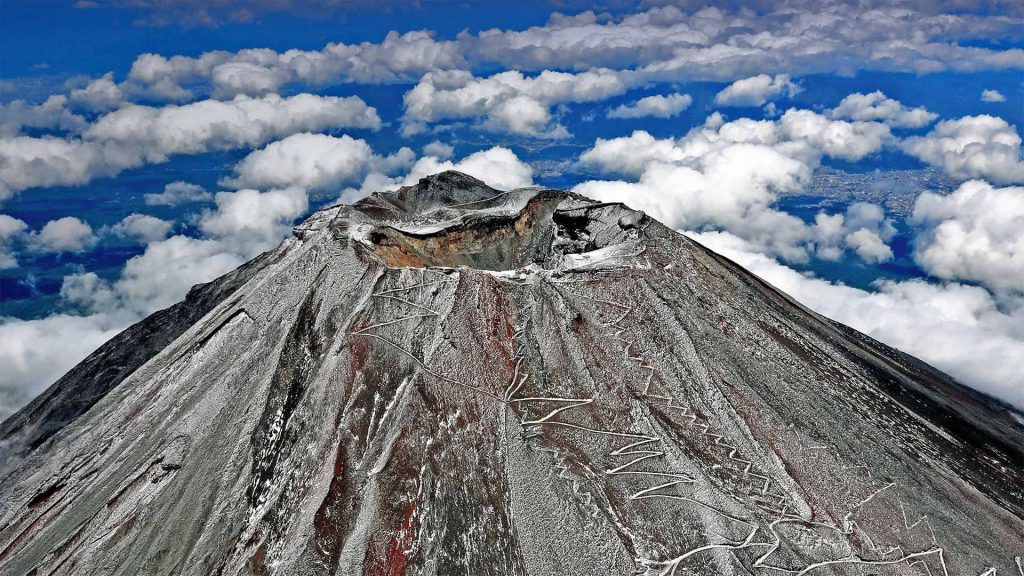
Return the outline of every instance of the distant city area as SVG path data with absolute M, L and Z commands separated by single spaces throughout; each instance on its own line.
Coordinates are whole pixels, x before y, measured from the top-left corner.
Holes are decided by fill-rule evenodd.
M 892 215 L 907 217 L 913 212 L 915 200 L 922 191 L 931 191 L 945 193 L 951 192 L 956 186 L 953 181 L 934 168 L 875 171 L 859 173 L 848 172 L 830 167 L 822 167 L 815 171 L 811 182 L 805 190 L 791 195 L 818 197 L 845 203 L 862 201 L 881 205 Z

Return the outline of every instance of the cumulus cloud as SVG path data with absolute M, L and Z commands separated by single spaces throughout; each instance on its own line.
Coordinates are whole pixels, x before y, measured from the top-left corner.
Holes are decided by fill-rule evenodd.
M 715 98 L 715 103 L 724 106 L 750 106 L 757 107 L 778 99 L 795 95 L 802 89 L 790 80 L 790 76 L 786 74 L 778 74 L 773 77 L 765 74 L 755 76 L 738 80 L 733 83 L 718 93 Z
M 912 222 L 920 228 L 915 243 L 915 261 L 930 274 L 946 280 L 963 280 L 979 283 L 999 293 L 1024 294 L 1024 187 L 995 187 L 984 181 L 968 181 L 951 194 L 943 195 L 929 192 L 921 193 L 915 204 Z
M 43 103 L 34 105 L 21 100 L 15 100 L 7 104 L 0 104 L 0 137 L 9 136 L 17 136 L 26 128 L 63 132 L 76 133 L 84 129 L 88 124 L 85 118 L 71 111 L 68 107 L 68 97 L 63 95 L 51 95 Z
M 141 155 L 150 162 L 160 162 L 175 154 L 192 154 L 213 150 L 223 150 L 252 146 L 297 132 L 322 130 L 326 128 L 348 128 L 379 129 L 381 122 L 375 110 L 358 97 L 344 98 L 300 94 L 286 98 L 271 94 L 260 98 L 238 97 L 230 101 L 207 100 L 180 106 L 172 105 L 157 107 L 134 105 L 122 108 L 98 119 L 84 134 L 89 141 L 110 142 L 139 149 Z
M 403 148 L 390 157 L 378 157 L 365 141 L 344 135 L 337 137 L 321 134 L 300 133 L 290 136 L 251 153 L 234 167 L 235 177 L 226 179 L 223 183 L 236 188 L 283 188 L 295 186 L 310 190 L 335 188 L 355 182 L 374 169 L 387 173 L 403 168 L 408 169 L 416 157 L 411 149 Z
M 133 312 L 138 318 L 179 301 L 193 285 L 211 280 L 237 267 L 246 260 L 245 256 L 226 249 L 220 241 L 213 239 L 199 239 L 179 235 L 148 245 L 144 253 L 129 260 L 126 264 L 119 279 L 109 287 L 103 284 L 96 286 L 87 298 L 85 291 L 77 296 L 94 304 L 114 302 L 113 309 Z M 110 295 L 105 294 L 109 289 Z
M 153 216 L 135 213 L 126 217 L 110 228 L 109 232 L 117 237 L 130 239 L 141 244 L 147 244 L 164 239 L 170 232 L 173 227 L 173 223 Z
M 893 258 L 893 253 L 891 249 L 877 233 L 861 228 L 845 237 L 847 242 L 864 261 L 873 263 L 884 262 Z
M 894 255 L 888 244 L 897 233 L 892 220 L 886 217 L 884 211 L 880 206 L 864 202 L 856 202 L 848 206 L 844 214 L 817 214 L 811 232 L 815 245 L 815 252 L 818 257 L 827 260 L 837 260 L 843 257 L 846 249 L 852 249 L 864 262 L 875 263 L 884 262 L 892 259 Z
M 423 155 L 433 156 L 443 160 L 451 158 L 454 154 L 454 147 L 436 140 L 423 146 Z
M 961 180 L 980 178 L 998 184 L 1024 183 L 1024 162 L 1021 158 L 1021 139 L 1015 128 L 1000 118 L 988 115 L 977 115 L 939 122 L 932 131 L 923 136 L 907 138 L 901 146 L 905 152 L 929 164 L 940 168 L 953 178 Z
M 190 154 L 255 146 L 298 132 L 343 128 L 379 129 L 380 120 L 375 110 L 358 97 L 342 98 L 300 94 L 286 98 L 271 94 L 261 98 L 238 97 L 230 101 L 205 100 L 182 106 L 172 105 L 161 107 L 129 105 L 101 117 L 85 130 L 81 138 L 31 137 L 0 138 L 0 200 L 14 192 L 34 187 L 61 185 L 80 185 L 99 177 L 112 176 L 126 169 L 148 164 L 165 162 L 174 154 Z
M 800 5 L 799 10 L 784 4 L 757 12 L 709 6 L 692 12 L 673 6 L 662 6 L 616 18 L 605 18 L 589 11 L 574 16 L 554 15 L 547 24 L 520 31 L 489 30 L 464 40 L 472 43 L 471 57 L 526 69 L 557 68 L 580 69 L 596 66 L 641 66 L 647 73 L 667 79 L 685 77 L 695 80 L 730 80 L 764 72 L 798 74 L 829 72 L 846 73 L 860 69 L 915 72 L 1004 68 L 1021 68 L 1024 51 L 983 49 L 961 45 L 958 41 L 1018 36 L 1021 18 L 945 13 L 922 6 L 827 2 Z
M 889 98 L 879 90 L 868 94 L 856 93 L 847 96 L 834 108 L 829 111 L 829 116 L 833 118 L 844 118 L 859 121 L 879 121 L 893 127 L 908 128 L 918 128 L 928 125 L 939 116 L 922 107 L 908 108 L 895 99 Z
M 292 223 L 309 209 L 305 191 L 297 189 L 263 191 L 249 190 L 217 193 L 216 208 L 201 213 L 198 223 L 203 236 L 196 238 L 177 234 L 165 239 L 154 236 L 143 253 L 128 260 L 117 280 L 106 281 L 91 273 L 74 274 L 65 278 L 61 293 L 64 301 L 92 314 L 102 314 L 137 319 L 179 301 L 193 285 L 211 280 L 233 269 L 265 250 L 272 248 L 288 235 Z M 158 228 L 158 223 L 148 222 L 142 228 Z
M 578 73 L 545 71 L 534 77 L 529 77 L 517 71 L 506 71 L 482 79 L 466 71 L 433 72 L 425 75 L 404 97 L 403 129 L 407 134 L 424 130 L 430 124 L 453 120 L 482 119 L 479 126 L 485 130 L 541 137 L 560 138 L 568 135 L 566 129 L 554 121 L 550 108 L 557 104 L 598 101 L 621 94 L 636 84 L 632 74 L 604 69 L 596 69 Z
M 676 93 L 667 95 L 655 95 L 643 98 L 631 103 L 621 105 L 608 112 L 608 118 L 627 119 L 646 117 L 669 118 L 678 115 L 692 104 L 692 97 L 687 94 Z
M 0 201 L 10 198 L 15 192 L 29 188 L 83 184 L 95 178 L 113 175 L 124 168 L 139 165 L 142 161 L 133 153 L 119 154 L 116 149 L 101 144 L 46 136 L 42 137 L 19 136 L 14 138 L 0 138 Z
M 41 230 L 30 233 L 28 240 L 28 246 L 32 251 L 46 253 L 81 252 L 95 245 L 97 239 L 91 227 L 86 223 L 78 218 L 69 216 L 47 222 Z
M 209 83 L 214 94 L 225 98 L 240 94 L 258 95 L 278 91 L 284 84 L 297 83 L 312 86 L 341 82 L 380 83 L 413 82 L 428 71 L 466 67 L 462 49 L 457 41 L 436 41 L 428 30 L 403 33 L 391 32 L 379 43 L 364 42 L 359 44 L 332 43 L 317 51 L 290 50 L 279 52 L 267 49 L 248 49 L 237 52 L 217 51 L 203 53 L 198 57 L 173 56 L 169 58 L 152 53 L 139 56 L 132 65 L 126 84 L 130 90 L 169 100 L 186 100 L 195 96 L 187 86 L 203 81 Z
M 216 209 L 201 214 L 199 225 L 204 237 L 196 238 L 179 235 L 157 240 L 163 226 L 149 217 L 128 217 L 118 225 L 126 233 L 150 237 L 145 252 L 128 260 L 117 279 L 108 281 L 91 272 L 75 274 L 65 277 L 61 290 L 61 298 L 65 305 L 80 310 L 80 315 L 60 313 L 39 319 L 0 318 L 0 338 L 5 344 L 0 351 L 0 418 L 19 408 L 96 348 L 120 331 L 149 314 L 178 302 L 194 284 L 211 280 L 230 271 L 264 250 L 271 248 L 286 236 L 292 221 L 308 209 L 305 192 L 295 189 L 261 192 L 253 190 L 219 193 L 216 198 Z M 63 219 L 47 225 L 39 235 L 39 241 L 49 242 L 54 248 L 71 249 L 74 243 L 83 241 L 84 233 L 73 234 L 76 227 Z M 0 230 L 7 226 L 0 217 Z
M 12 249 L 13 241 L 27 229 L 27 224 L 21 220 L 5 214 L 0 214 L 0 270 L 3 270 L 17 267 L 18 263 Z
M 828 156 L 850 161 L 858 161 L 879 150 L 892 139 L 888 126 L 876 122 L 831 120 L 813 111 L 790 109 L 779 119 L 779 126 L 785 138 L 792 141 L 803 141 Z
M 144 202 L 148 205 L 155 206 L 159 205 L 172 206 L 183 203 L 194 202 L 202 202 L 212 200 L 213 195 L 205 190 L 202 186 L 195 184 L 182 181 L 176 181 L 165 185 L 163 191 L 159 193 L 148 193 L 144 195 Z
M 824 258 L 837 259 L 850 247 L 868 261 L 882 261 L 892 256 L 884 242 L 891 238 L 890 225 L 883 217 L 874 219 L 859 205 L 853 212 L 835 217 L 821 216 L 814 226 L 772 207 L 780 195 L 802 191 L 823 156 L 856 160 L 879 149 L 888 138 L 888 127 L 880 123 L 833 120 L 808 110 L 790 110 L 777 121 L 742 119 L 726 123 L 718 113 L 680 139 L 658 139 L 641 130 L 627 137 L 599 140 L 580 157 L 580 165 L 606 173 L 623 175 L 634 180 L 594 180 L 578 184 L 573 190 L 599 200 L 624 202 L 647 212 L 675 229 L 730 230 L 767 253 L 795 262 L 804 262 L 816 251 Z
M 632 132 L 631 136 L 608 139 L 598 138 L 593 146 L 581 155 L 580 162 L 584 167 L 598 169 L 603 172 L 637 177 L 641 175 L 649 164 L 656 162 L 671 163 L 686 161 L 692 155 L 673 138 L 659 139 L 645 131 L 640 130 Z M 722 117 L 712 117 L 704 126 L 708 128 L 714 128 L 713 122 L 720 121 Z
M 940 285 L 919 280 L 879 283 L 871 290 L 863 290 L 805 276 L 765 255 L 744 240 L 724 232 L 688 233 L 701 243 L 733 260 L 815 311 L 852 327 L 889 345 L 907 352 L 947 372 L 964 384 L 1024 409 L 1024 306 L 1003 309 L 992 295 L 983 288 L 952 283 Z
M 920 73 L 1024 68 L 1024 50 L 1017 48 L 1000 49 L 972 46 L 972 41 L 1017 38 L 1024 21 L 1018 16 L 942 12 L 933 4 L 854 3 L 829 1 L 802 5 L 798 11 L 787 4 L 754 12 L 743 8 L 708 7 L 692 11 L 674 6 L 658 6 L 614 17 L 589 11 L 570 16 L 554 13 L 546 24 L 521 30 L 484 30 L 476 34 L 462 33 L 452 40 L 438 40 L 428 31 L 389 34 L 382 42 L 353 44 L 332 43 L 319 50 L 289 50 L 247 49 L 236 52 L 212 51 L 192 57 L 143 54 L 135 60 L 126 82 L 127 90 L 178 101 L 193 98 L 195 88 L 227 98 L 240 93 L 255 95 L 274 92 L 289 84 L 312 86 L 344 82 L 375 83 L 413 82 L 426 73 L 447 70 L 491 70 L 500 67 L 528 72 L 547 70 L 581 71 L 596 68 L 633 69 L 652 81 L 702 80 L 729 81 L 761 74 L 852 73 L 860 69 Z
M 287 235 L 293 221 L 308 210 L 308 199 L 305 191 L 296 188 L 263 192 L 247 189 L 231 192 L 220 192 L 215 197 L 216 209 L 205 213 L 200 224 L 201 229 L 209 235 L 231 244 L 239 253 L 252 255 L 275 244 Z
M 0 410 L 1 420 L 28 402 L 87 355 L 129 325 L 132 320 L 103 314 L 84 316 L 57 314 L 42 319 L 24 320 L 13 318 L 0 318 L 0 341 L 5 343 L 0 349 Z
M 105 112 L 118 108 L 125 100 L 125 94 L 119 85 L 115 83 L 112 72 L 90 81 L 83 87 L 74 89 L 70 92 L 70 102 L 96 112 Z
M 981 101 L 989 103 L 1001 103 L 1006 101 L 1006 97 L 1000 92 L 996 90 L 991 89 L 987 89 L 982 91 L 981 98 L 980 96 Z
M 638 182 L 614 181 L 588 181 L 574 187 L 573 191 L 601 201 L 620 201 L 642 210 L 674 228 L 720 228 L 743 231 L 744 235 L 769 250 L 790 260 L 805 260 L 807 256 L 804 245 L 806 230 L 802 221 L 770 207 L 779 192 L 797 190 L 809 180 L 810 170 L 803 164 L 768 147 L 748 144 L 732 144 L 682 164 L 654 163 L 646 167 Z

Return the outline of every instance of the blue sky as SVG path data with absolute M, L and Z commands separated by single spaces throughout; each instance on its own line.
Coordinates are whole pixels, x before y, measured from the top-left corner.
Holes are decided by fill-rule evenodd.
M 467 2 L 349 3 L 327 9 L 307 2 L 219 2 L 118 0 L 106 2 L 5 2 L 0 12 L 0 417 L 20 406 L 120 329 L 181 298 L 192 284 L 210 280 L 281 241 L 292 224 L 316 208 L 410 182 L 439 169 L 459 168 L 501 187 L 540 185 L 573 189 L 600 199 L 624 201 L 726 254 L 820 312 L 931 362 L 968 384 L 1024 408 L 1024 177 L 1020 133 L 1024 120 L 1024 11 L 1017 3 L 867 2 L 722 3 L 612 2 L 595 10 L 570 2 Z

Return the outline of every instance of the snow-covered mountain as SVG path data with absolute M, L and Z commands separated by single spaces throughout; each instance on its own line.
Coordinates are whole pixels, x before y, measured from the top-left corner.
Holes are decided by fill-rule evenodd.
M 811 574 L 941 575 L 1024 574 L 1024 428 L 1006 406 L 959 385 L 930 366 L 813 313 L 744 270 L 639 212 L 555 190 L 498 191 L 460 172 L 445 172 L 406 188 L 314 213 L 279 248 L 190 293 L 186 300 L 143 321 L 108 343 L 0 427 L 0 574 L 297 574 L 448 575 Z

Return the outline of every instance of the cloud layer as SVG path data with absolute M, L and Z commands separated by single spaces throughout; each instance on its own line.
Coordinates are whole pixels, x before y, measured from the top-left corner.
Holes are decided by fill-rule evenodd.
M 502 72 L 485 78 L 476 77 L 465 71 L 432 72 L 425 75 L 415 87 L 405 94 L 403 124 L 405 133 L 410 134 L 424 130 L 428 124 L 444 121 L 484 118 L 480 126 L 486 130 L 549 138 L 567 137 L 568 131 L 553 119 L 551 107 L 562 103 L 600 101 L 623 93 L 634 86 L 636 81 L 633 75 L 604 69 L 597 69 L 579 73 L 569 73 L 546 71 L 531 77 L 515 71 Z
M 631 103 L 621 105 L 609 111 L 608 118 L 631 119 L 644 117 L 665 118 L 672 118 L 691 106 L 692 102 L 692 96 L 676 93 L 667 95 L 656 95 L 645 97 Z
M 96 178 L 112 176 L 126 169 L 143 165 L 166 162 L 171 156 L 254 146 L 298 132 L 345 128 L 379 129 L 381 122 L 375 110 L 357 97 L 345 98 L 301 94 L 287 98 L 271 95 L 258 98 L 239 97 L 229 101 L 205 100 L 181 106 L 172 105 L 163 107 L 129 105 L 102 116 L 84 130 L 81 137 L 62 138 L 53 136 L 0 138 L 0 201 L 17 191 L 35 187 L 84 184 Z
M 657 139 L 642 130 L 625 137 L 598 141 L 579 158 L 582 166 L 609 174 L 620 174 L 636 180 L 594 180 L 578 184 L 573 190 L 599 200 L 622 201 L 647 212 L 672 227 L 682 229 L 719 229 L 733 232 L 768 253 L 794 262 L 804 262 L 816 251 L 825 258 L 837 259 L 848 246 L 870 262 L 892 257 L 885 243 L 891 235 L 884 226 L 884 217 L 868 219 L 860 213 L 822 217 L 812 226 L 773 207 L 779 195 L 802 190 L 823 156 L 856 160 L 879 150 L 889 138 L 889 128 L 881 123 L 832 120 L 811 110 L 788 110 L 778 121 L 741 119 L 726 123 L 718 113 L 680 139 Z
M 438 40 L 428 31 L 389 34 L 380 42 L 332 43 L 319 50 L 287 50 L 249 49 L 236 52 L 212 51 L 197 57 L 142 55 L 133 64 L 125 89 L 174 100 L 190 99 L 197 84 L 216 97 L 228 98 L 241 93 L 256 95 L 279 91 L 284 85 L 320 86 L 333 83 L 389 83 L 414 81 L 426 73 L 448 70 L 478 70 L 499 67 L 528 73 L 547 70 L 580 71 L 601 68 L 639 71 L 649 80 L 672 81 L 680 79 L 730 81 L 761 74 L 851 73 L 859 69 L 924 73 L 946 70 L 968 71 L 1024 68 L 1024 51 L 1014 48 L 1001 50 L 971 46 L 971 40 L 1016 37 L 1024 23 L 1018 14 L 1011 16 L 943 12 L 930 3 L 852 3 L 825 1 L 801 4 L 799 10 L 785 4 L 759 12 L 711 7 L 690 11 L 673 6 L 661 6 L 613 17 L 588 11 L 573 15 L 554 14 L 546 24 L 521 30 L 490 29 L 474 34 L 464 33 L 451 40 Z
M 714 103 L 724 106 L 761 106 L 771 101 L 799 93 L 800 89 L 786 74 L 780 74 L 773 77 L 766 74 L 762 74 L 735 81 L 716 95 Z
M 929 274 L 943 279 L 976 282 L 990 288 L 998 293 L 1015 293 L 1024 296 L 1024 187 L 995 187 L 985 181 L 970 181 L 963 184 L 949 196 L 926 192 L 917 199 L 913 214 L 913 221 L 922 228 L 917 238 L 915 259 Z
M 744 241 L 727 233 L 687 233 L 700 242 L 733 260 L 819 313 L 859 330 L 889 345 L 907 352 L 947 372 L 962 382 L 1024 410 L 1024 305 L 1005 309 L 984 289 L 960 284 L 936 284 L 918 280 L 879 283 L 872 292 L 806 276 L 764 255 Z

